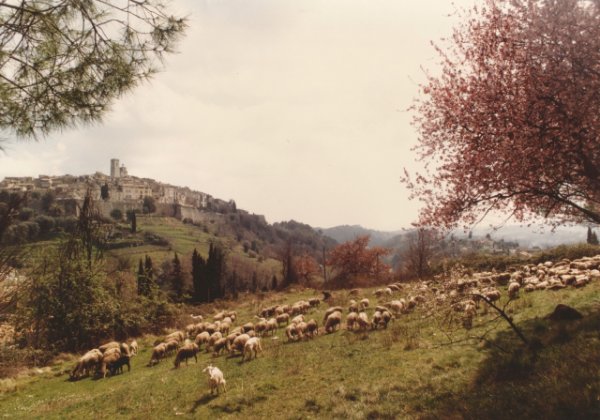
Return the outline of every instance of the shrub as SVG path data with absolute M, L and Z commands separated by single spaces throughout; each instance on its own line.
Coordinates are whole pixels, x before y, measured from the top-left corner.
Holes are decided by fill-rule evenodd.
M 117 221 L 121 221 L 123 218 L 123 213 L 120 209 L 116 208 L 114 208 L 110 213 L 110 217 Z

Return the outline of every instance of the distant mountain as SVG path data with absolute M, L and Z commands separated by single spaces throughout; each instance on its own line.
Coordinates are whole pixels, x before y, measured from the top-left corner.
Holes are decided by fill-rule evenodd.
M 359 225 L 342 225 L 329 228 L 320 228 L 320 229 L 324 235 L 336 240 L 337 242 L 341 243 L 353 240 L 359 236 L 370 235 L 370 246 L 385 246 L 388 241 L 398 235 L 400 235 L 405 232 L 404 230 L 392 231 L 381 231 L 365 228 Z
M 477 227 L 473 229 L 472 235 L 473 239 L 482 238 L 489 234 L 491 239 L 497 241 L 518 242 L 520 248 L 531 248 L 536 247 L 543 248 L 554 247 L 559 245 L 586 242 L 587 225 L 560 226 L 553 230 L 551 227 L 535 225 L 531 226 L 508 225 L 495 230 L 488 227 Z M 359 236 L 371 235 L 371 246 L 382 246 L 400 250 L 406 247 L 408 242 L 408 235 L 413 229 L 405 229 L 393 231 L 379 231 L 366 228 L 359 225 L 342 225 L 330 228 L 321 228 L 322 233 L 340 243 L 352 240 Z M 457 238 L 467 238 L 468 232 L 458 229 L 452 232 L 453 236 Z

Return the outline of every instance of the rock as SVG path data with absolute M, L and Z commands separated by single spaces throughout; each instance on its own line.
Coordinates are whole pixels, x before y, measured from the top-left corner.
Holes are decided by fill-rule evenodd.
M 549 315 L 548 318 L 554 321 L 562 321 L 582 319 L 583 315 L 575 309 L 569 306 L 562 304 L 558 304 L 552 314 Z

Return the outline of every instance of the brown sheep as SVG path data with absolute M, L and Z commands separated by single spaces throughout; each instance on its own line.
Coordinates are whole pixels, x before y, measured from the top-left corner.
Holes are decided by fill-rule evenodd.
M 109 348 L 104 354 L 100 366 L 100 374 L 104 379 L 107 374 L 107 367 L 118 361 L 120 359 L 121 355 L 119 348 Z
M 213 346 L 213 355 L 214 357 L 218 356 L 221 352 L 222 351 L 226 349 L 229 350 L 230 347 L 228 338 L 224 337 L 215 342 Z
M 243 352 L 244 346 L 247 340 L 248 341 L 251 337 L 247 334 L 242 334 L 237 337 L 234 340 L 231 346 L 230 350 L 230 354 L 232 354 L 236 351 Z
M 197 364 L 197 354 L 199 350 L 198 346 L 194 343 L 189 343 L 180 348 L 177 353 L 174 363 L 175 368 L 178 368 L 182 361 L 185 360 L 187 367 L 189 358 L 194 357 Z

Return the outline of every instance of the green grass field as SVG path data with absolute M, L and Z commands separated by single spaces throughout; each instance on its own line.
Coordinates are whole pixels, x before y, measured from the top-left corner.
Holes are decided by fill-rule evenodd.
M 18 380 L 17 390 L 0 395 L 0 418 L 162 418 L 177 417 L 207 419 L 218 418 L 277 419 L 338 418 L 360 419 L 367 418 L 474 418 L 600 418 L 600 282 L 595 282 L 582 289 L 568 289 L 527 293 L 511 304 L 514 319 L 530 338 L 535 336 L 544 346 L 534 357 L 524 350 L 507 324 L 500 324 L 492 337 L 492 346 L 461 342 L 449 346 L 443 332 L 422 307 L 393 321 L 388 329 L 361 333 L 342 330 L 307 341 L 287 343 L 280 328 L 275 339 L 263 337 L 264 352 L 255 360 L 242 363 L 239 357 L 216 357 L 202 352 L 197 361 L 174 370 L 172 357 L 153 367 L 147 367 L 154 337 L 141 338 L 142 350 L 133 360 L 131 372 L 99 380 L 87 378 L 72 383 L 62 371 L 73 366 L 72 360 L 54 365 L 51 372 Z M 305 290 L 261 296 L 249 295 L 237 302 L 224 305 L 238 311 L 239 323 L 251 320 L 259 308 L 275 303 L 291 303 L 301 298 L 316 296 L 315 292 Z M 224 372 L 228 387 L 228 393 L 211 397 L 202 369 L 211 362 Z M 544 318 L 558 303 L 569 304 L 584 313 L 585 319 L 559 325 Z M 326 304 L 308 314 L 321 323 Z M 336 298 L 340 304 L 348 300 L 343 290 Z M 211 305 L 199 309 L 206 314 L 217 308 Z M 476 323 L 471 335 L 484 329 Z M 504 354 L 496 346 L 511 350 Z M 369 289 L 363 292 L 374 301 Z

